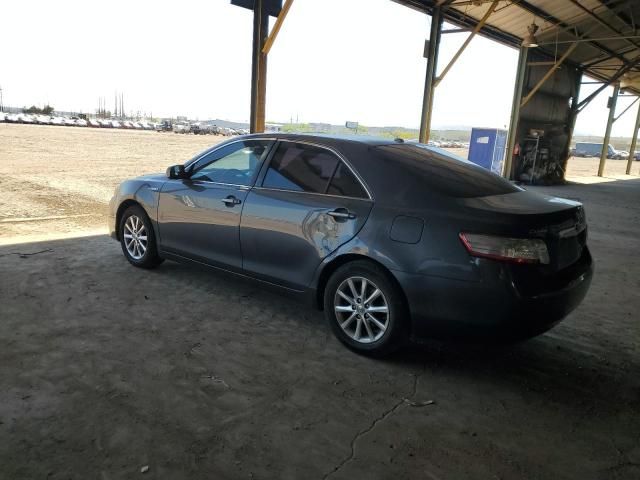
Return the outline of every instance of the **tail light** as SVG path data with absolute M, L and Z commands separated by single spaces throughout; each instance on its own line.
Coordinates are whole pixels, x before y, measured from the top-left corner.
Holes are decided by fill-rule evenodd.
M 488 258 L 502 261 L 525 264 L 533 264 L 538 263 L 545 264 L 549 264 L 549 255 L 546 244 L 542 239 L 528 239 L 512 238 L 480 234 L 460 233 L 459 236 L 462 242 L 468 251 L 472 256 Z

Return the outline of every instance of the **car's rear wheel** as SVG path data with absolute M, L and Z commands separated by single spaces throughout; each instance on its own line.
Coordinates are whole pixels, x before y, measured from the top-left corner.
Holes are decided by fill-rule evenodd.
M 144 268 L 153 268 L 159 265 L 163 260 L 158 254 L 156 240 L 151 222 L 143 208 L 137 205 L 134 205 L 126 209 L 121 218 L 119 228 L 120 240 L 123 252 L 128 261 L 134 266 Z
M 341 266 L 333 273 L 328 282 L 324 294 L 324 307 L 325 315 L 338 339 L 355 352 L 378 356 L 389 354 L 405 343 L 408 337 L 408 325 L 407 310 L 402 294 L 383 269 L 371 262 L 358 260 Z

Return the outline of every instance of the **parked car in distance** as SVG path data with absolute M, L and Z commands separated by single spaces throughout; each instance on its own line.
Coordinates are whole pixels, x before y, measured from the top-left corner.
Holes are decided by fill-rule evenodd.
M 190 132 L 190 125 L 186 123 L 174 123 L 173 126 L 173 132 L 176 133 L 185 134 Z
M 36 122 L 34 117 L 29 114 L 19 114 L 19 119 L 20 123 L 29 124 L 35 124 Z
M 610 158 L 620 160 L 624 160 L 628 159 L 629 155 L 629 152 L 622 150 L 616 150 L 616 153 Z
M 260 134 L 231 139 L 211 148 L 180 165 L 170 166 L 165 174 L 149 175 L 125 181 L 117 188 L 109 208 L 110 235 L 121 243 L 123 254 L 134 267 L 153 268 L 166 259 L 202 265 L 250 277 L 305 298 L 323 311 L 337 337 L 348 347 L 361 353 L 385 354 L 404 344 L 409 337 L 436 336 L 475 336 L 514 339 L 528 338 L 548 330 L 579 305 L 589 288 L 593 270 L 584 211 L 581 203 L 529 192 L 484 169 L 447 152 L 424 145 L 381 139 L 283 134 Z

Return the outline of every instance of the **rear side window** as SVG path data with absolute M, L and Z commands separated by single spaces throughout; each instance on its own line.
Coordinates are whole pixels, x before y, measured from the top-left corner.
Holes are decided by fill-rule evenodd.
M 362 185 L 348 167 L 341 161 L 338 166 L 329 186 L 327 193 L 334 195 L 358 198 L 367 198 L 367 194 Z
M 326 193 L 328 185 L 340 160 L 328 150 L 310 145 L 287 142 L 282 142 L 273 156 L 263 182 L 263 187 L 317 193 Z
M 408 175 L 406 179 L 407 183 L 406 188 L 427 189 L 450 197 L 465 198 L 499 195 L 517 192 L 523 190 L 503 178 L 470 162 L 441 149 L 430 147 L 425 145 L 400 144 L 377 147 L 396 162 L 396 168 L 400 168 Z

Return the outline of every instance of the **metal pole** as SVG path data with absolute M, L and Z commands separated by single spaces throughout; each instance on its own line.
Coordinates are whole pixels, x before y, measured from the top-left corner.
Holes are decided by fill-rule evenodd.
M 263 46 L 268 37 L 268 30 L 269 16 L 263 9 L 261 17 L 260 32 L 260 44 L 259 67 L 257 116 L 256 121 L 256 132 L 261 133 L 265 131 L 266 103 L 267 68 L 267 54 L 263 52 Z
M 515 146 L 520 111 L 523 88 L 527 63 L 528 47 L 521 47 L 519 56 L 516 79 L 514 89 L 514 94 L 512 102 L 512 108 L 509 126 L 507 150 L 504 165 L 503 176 L 508 179 L 511 179 L 512 173 L 513 154 Z
M 575 125 L 579 111 L 578 108 L 579 98 L 583 75 L 582 71 L 579 71 L 576 80 L 569 117 L 569 127 L 565 157 L 562 167 L 564 178 L 564 172 L 566 172 L 570 149 Z
M 629 175 L 631 171 L 632 163 L 634 159 L 635 150 L 637 141 L 638 131 L 640 127 L 640 104 L 638 110 L 635 126 L 632 137 L 632 140 L 630 148 L 628 162 L 627 160 L 626 174 Z
M 424 90 L 423 101 L 419 139 L 420 143 L 428 143 L 430 133 L 434 91 L 434 84 L 435 80 L 438 55 L 442 29 L 442 21 L 441 8 L 438 6 L 433 9 L 431 19 L 431 24 L 428 51 L 428 60 Z
M 251 133 L 257 133 L 257 127 L 259 92 L 259 83 L 261 56 L 261 44 L 262 8 L 263 0 L 254 0 L 253 42 L 252 59 L 251 97 L 250 128 Z
M 615 85 L 613 94 L 609 101 L 609 110 L 610 108 L 607 124 L 599 165 L 598 172 L 597 176 L 601 177 L 603 176 L 606 160 L 608 152 L 608 147 L 614 118 L 617 99 L 620 88 L 619 83 Z

